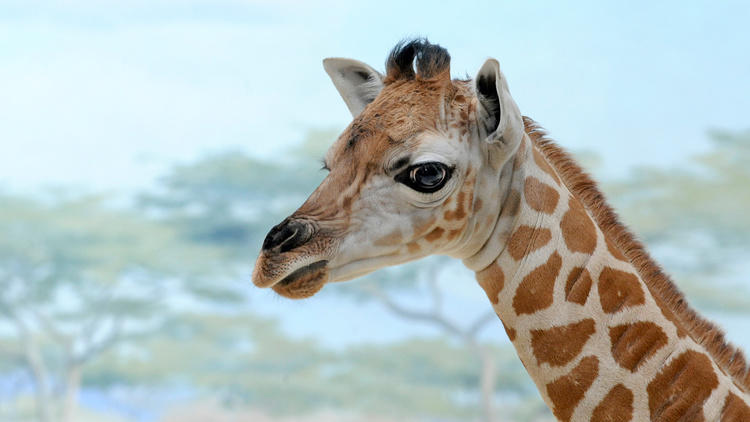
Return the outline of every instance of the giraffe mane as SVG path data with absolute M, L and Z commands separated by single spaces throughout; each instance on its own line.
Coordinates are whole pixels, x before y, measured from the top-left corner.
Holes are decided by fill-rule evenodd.
M 604 234 L 610 238 L 634 266 L 653 296 L 671 311 L 675 317 L 673 322 L 707 350 L 721 370 L 730 375 L 738 387 L 745 392 L 750 392 L 750 367 L 743 353 L 739 348 L 727 341 L 722 330 L 713 323 L 705 319 L 690 307 L 681 291 L 670 278 L 650 256 L 643 245 L 619 219 L 618 215 L 606 201 L 605 197 L 591 178 L 576 162 L 570 155 L 547 136 L 547 132 L 531 118 L 523 116 L 525 130 L 535 145 L 555 169 L 566 186 L 587 208 Z

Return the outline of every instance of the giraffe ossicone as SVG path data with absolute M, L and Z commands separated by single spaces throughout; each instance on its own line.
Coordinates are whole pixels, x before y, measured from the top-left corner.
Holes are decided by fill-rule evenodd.
M 385 75 L 358 60 L 326 59 L 323 64 L 354 118 L 325 156 L 329 174 L 297 211 L 270 231 L 255 265 L 252 282 L 290 298 L 308 298 L 328 283 L 353 279 L 378 269 L 439 253 L 461 259 L 476 275 L 532 379 L 555 416 L 562 421 L 750 421 L 750 369 L 741 352 L 725 342 L 722 332 L 688 308 L 680 293 L 618 219 L 588 176 L 530 119 L 521 116 L 496 59 L 487 60 L 471 81 L 450 78 L 450 57 L 445 49 L 421 39 L 398 44 L 387 58 Z

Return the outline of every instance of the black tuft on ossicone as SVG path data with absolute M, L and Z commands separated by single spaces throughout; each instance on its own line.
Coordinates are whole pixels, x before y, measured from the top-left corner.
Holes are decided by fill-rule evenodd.
M 386 62 L 387 79 L 391 81 L 406 79 L 413 79 L 418 76 L 421 79 L 430 79 L 449 69 L 450 65 L 450 56 L 447 50 L 436 44 L 431 44 L 425 37 L 411 40 L 403 40 L 396 45 L 390 53 Z M 415 73 L 414 64 L 416 58 L 416 71 Z

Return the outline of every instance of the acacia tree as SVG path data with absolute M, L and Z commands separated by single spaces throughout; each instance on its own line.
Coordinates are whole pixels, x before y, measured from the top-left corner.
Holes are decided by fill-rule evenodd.
M 33 384 L 38 419 L 44 422 L 70 420 L 76 407 L 83 369 L 103 353 L 124 340 L 145 336 L 157 330 L 168 317 L 169 299 L 183 295 L 212 291 L 223 300 L 230 300 L 232 292 L 217 285 L 207 289 L 201 277 L 207 273 L 205 262 L 217 254 L 203 247 L 179 243 L 176 231 L 130 212 L 116 210 L 98 197 L 44 202 L 2 195 L 0 202 L 0 274 L 0 336 L 4 336 L 2 354 L 26 367 Z

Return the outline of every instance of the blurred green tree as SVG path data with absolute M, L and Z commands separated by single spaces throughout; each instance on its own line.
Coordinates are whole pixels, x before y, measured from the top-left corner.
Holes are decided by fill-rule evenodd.
M 230 287 L 215 280 L 210 284 L 205 281 L 213 271 L 208 262 L 219 262 L 217 252 L 203 246 L 181 242 L 176 230 L 146 219 L 135 213 L 117 209 L 100 197 L 86 197 L 73 200 L 46 201 L 0 195 L 0 292 L 0 335 L 3 339 L 1 353 L 14 362 L 22 362 L 33 380 L 38 418 L 42 422 L 69 421 L 76 405 L 83 369 L 105 351 L 122 341 L 156 333 L 169 317 L 168 308 L 197 293 L 206 304 L 213 298 L 221 303 L 241 301 L 242 297 Z
M 217 314 L 183 314 L 166 326 L 161 335 L 152 337 L 140 343 L 142 354 L 115 351 L 98 360 L 87 372 L 87 383 L 103 387 L 118 385 L 189 385 L 196 389 L 196 396 L 217 398 L 228 408 L 255 408 L 279 415 L 307 414 L 322 409 L 334 409 L 397 417 L 409 416 L 440 417 L 444 420 L 465 420 L 478 414 L 474 401 L 466 398 L 473 396 L 479 374 L 473 362 L 464 358 L 470 352 L 464 345 L 444 338 L 412 339 L 387 345 L 366 344 L 338 351 L 326 350 L 311 339 L 291 339 L 284 335 L 276 321 L 246 313 Z M 505 382 L 510 385 L 526 381 L 525 371 L 518 365 L 503 366 Z M 502 358 L 502 362 L 512 362 L 516 354 L 508 347 L 487 349 Z M 190 344 L 190 353 L 184 353 L 186 344 Z
M 749 258 L 750 220 L 747 213 L 750 208 L 750 139 L 750 131 L 738 132 L 713 131 L 709 133 L 710 148 L 679 167 L 667 168 L 644 167 L 637 169 L 627 178 L 606 184 L 605 189 L 626 223 L 660 256 L 663 265 L 685 291 L 689 300 L 703 309 L 729 312 L 747 313 L 750 309 L 750 277 L 747 276 Z
M 254 158 L 242 153 L 233 151 L 209 156 L 193 163 L 176 166 L 160 180 L 156 189 L 139 196 L 138 206 L 152 215 L 178 227 L 188 240 L 218 246 L 241 261 L 247 263 L 247 258 L 255 254 L 268 230 L 296 208 L 325 176 L 319 164 L 324 152 L 323 146 L 335 138 L 335 132 L 328 130 L 314 130 L 309 132 L 303 142 L 277 160 L 271 161 Z

